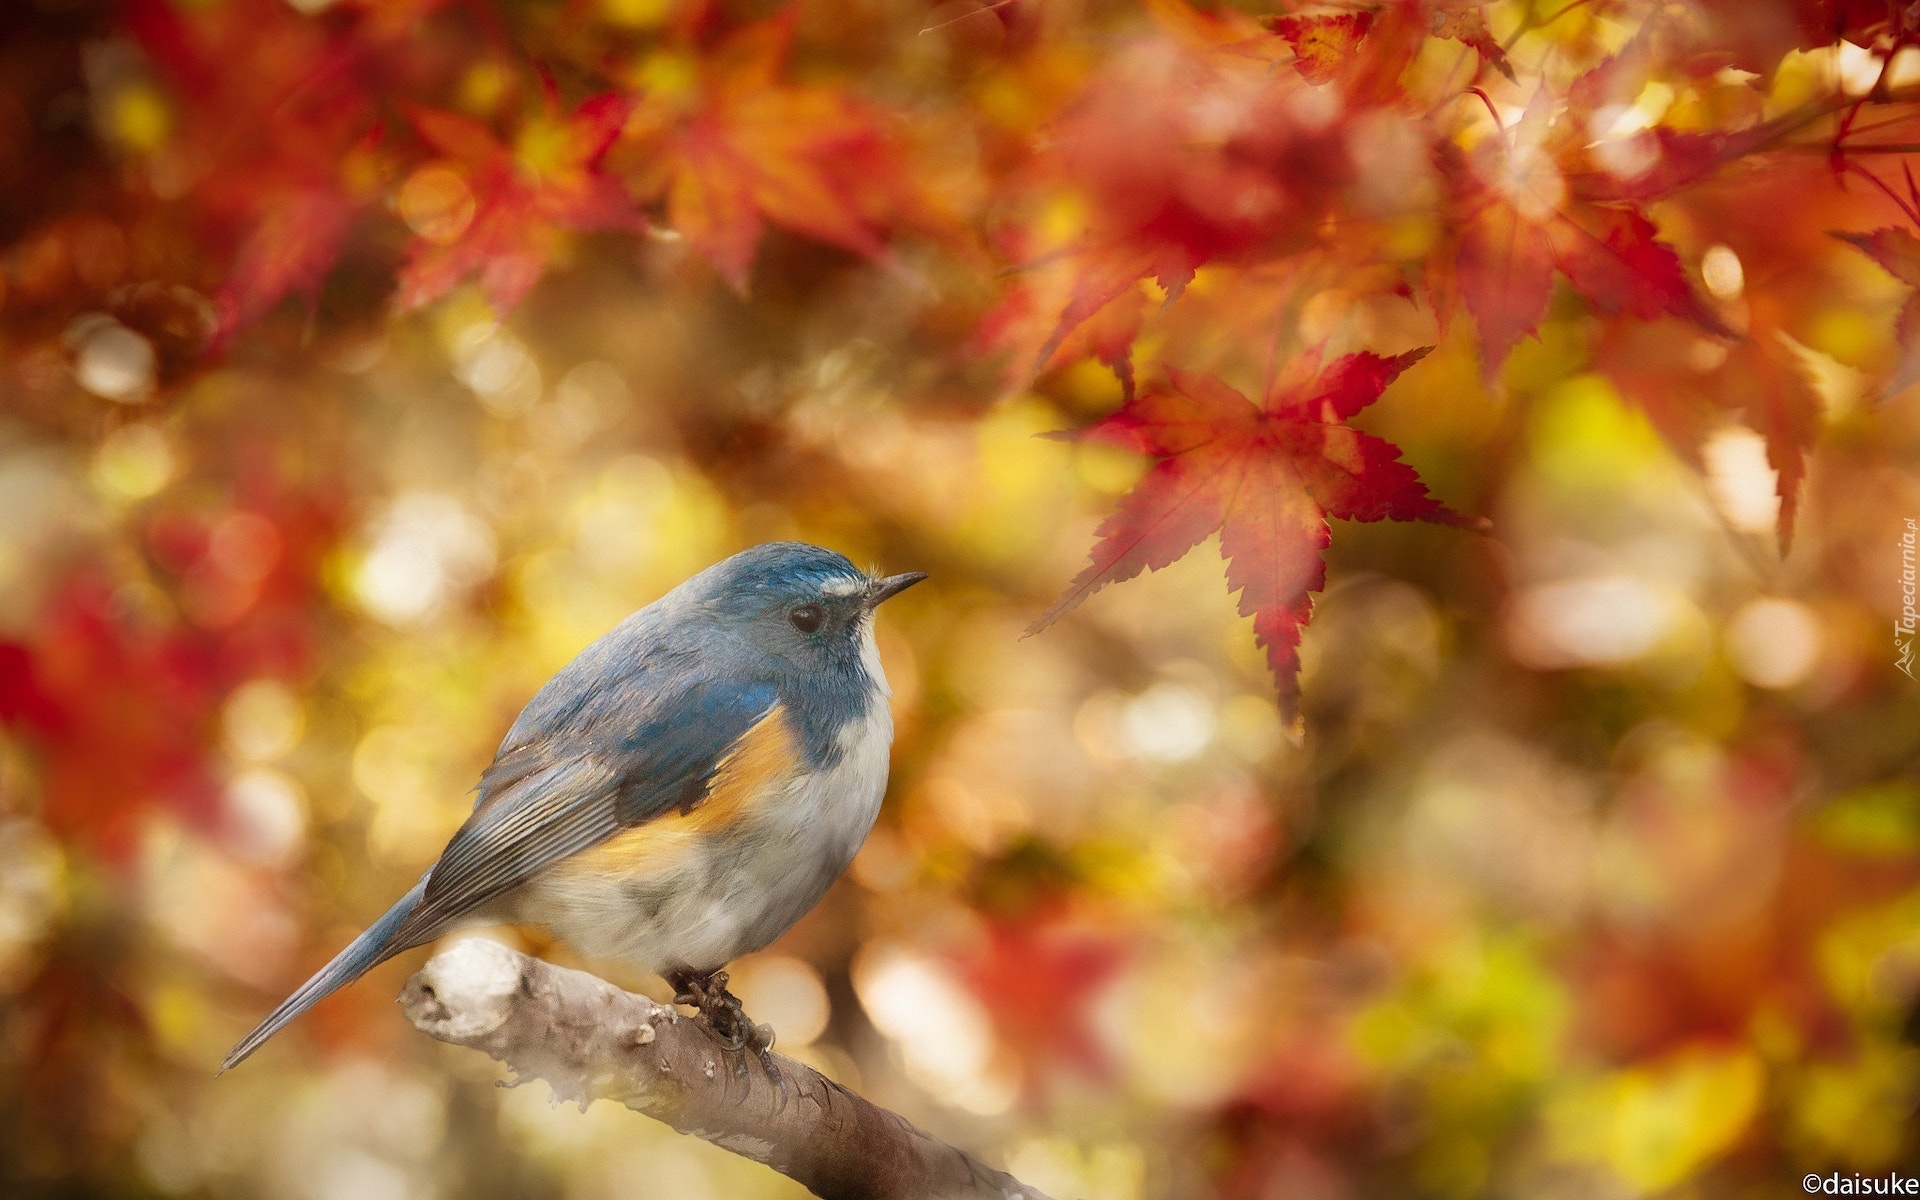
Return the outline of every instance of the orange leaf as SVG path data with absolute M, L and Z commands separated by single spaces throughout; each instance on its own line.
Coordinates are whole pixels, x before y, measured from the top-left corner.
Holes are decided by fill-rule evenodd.
M 506 152 L 506 148 L 485 124 L 467 115 L 415 105 L 406 105 L 406 115 L 425 142 L 437 152 L 473 167 L 485 166 Z
M 1901 227 L 1885 227 L 1868 233 L 1833 232 L 1831 236 L 1855 246 L 1903 283 L 1920 287 L 1920 239 Z
M 1905 284 L 1920 286 L 1920 239 L 1895 224 L 1866 234 L 1833 233 L 1835 237 L 1882 265 L 1887 273 Z M 1893 338 L 1901 347 L 1901 360 L 1887 382 L 1887 392 L 1897 392 L 1920 378 L 1920 291 L 1910 295 L 1893 321 Z
M 706 58 L 691 109 L 666 123 L 664 154 L 667 164 L 667 220 L 737 290 L 744 293 L 766 221 L 876 261 L 889 259 L 887 244 L 873 224 L 874 207 L 895 207 L 905 191 L 877 117 L 858 102 L 831 88 L 786 84 L 779 81 L 791 39 L 792 14 L 751 25 L 731 35 Z
M 1308 82 L 1318 84 L 1331 82 L 1350 62 L 1374 20 L 1371 11 L 1319 17 L 1282 16 L 1274 20 L 1273 29 L 1290 44 L 1296 55 L 1295 69 Z
M 1431 27 L 1435 35 L 1459 41 L 1477 51 L 1483 62 L 1497 70 L 1511 82 L 1517 78 L 1503 48 L 1491 34 L 1484 11 L 1484 0 L 1440 0 L 1431 14 Z
M 624 96 L 605 94 L 587 100 L 565 119 L 535 118 L 523 127 L 511 150 L 480 123 L 462 115 L 415 107 L 408 114 L 426 142 L 469 167 L 475 209 L 468 227 L 450 241 L 415 238 L 399 278 L 399 303 L 403 309 L 424 306 L 476 273 L 494 309 L 503 312 L 513 307 L 541 277 L 564 232 L 643 228 L 644 221 L 622 184 L 601 170 L 601 163 L 632 113 L 632 102 Z

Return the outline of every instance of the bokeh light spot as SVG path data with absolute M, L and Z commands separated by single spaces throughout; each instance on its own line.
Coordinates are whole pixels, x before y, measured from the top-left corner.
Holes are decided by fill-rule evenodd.
M 75 377 L 85 390 L 105 399 L 124 404 L 139 404 L 151 395 L 157 380 L 157 359 L 151 343 L 144 337 L 109 317 L 94 314 L 79 319 L 69 328 L 67 339 L 75 354 Z
M 1818 663 L 1821 645 L 1820 627 L 1815 615 L 1804 605 L 1791 600 L 1764 598 L 1747 602 L 1729 620 L 1726 627 L 1726 646 L 1734 668 L 1747 682 L 1769 689 L 1788 689 L 1806 680 Z
M 1516 658 L 1532 667 L 1546 669 L 1588 665 L 1620 665 L 1647 655 L 1678 621 L 1680 598 L 1632 575 L 1614 574 L 1534 585 L 1520 592 L 1512 604 L 1507 621 L 1508 642 Z
M 303 731 L 304 719 L 300 703 L 288 686 L 277 679 L 258 679 L 242 685 L 229 697 L 222 714 L 222 730 L 228 751 L 243 761 L 265 763 L 280 758 L 297 745 Z
M 225 797 L 229 846 L 245 859 L 265 865 L 283 865 L 290 860 L 303 843 L 306 827 L 305 802 L 296 784 L 283 773 L 260 767 L 237 776 L 226 788 Z
M 67 895 L 65 857 L 61 849 L 37 822 L 21 819 L 0 820 L 0 995 L 11 995 L 22 981 L 36 947 L 65 907 Z
M 1146 1159 L 1139 1146 L 1122 1142 L 1093 1145 L 1083 1148 L 1066 1137 L 1055 1135 L 1030 1135 L 1016 1144 L 1008 1155 L 1007 1167 L 1017 1178 L 1048 1194 L 1058 1196 L 1097 1196 L 1105 1200 L 1133 1200 L 1142 1195 L 1146 1177 Z
M 799 959 L 775 954 L 760 954 L 741 959 L 730 965 L 731 987 L 756 1020 L 773 1025 L 783 1047 L 797 1047 L 811 1044 L 825 1031 L 831 1012 L 828 994 L 819 973 L 809 964 Z
M 1117 714 L 1123 750 L 1137 758 L 1156 763 L 1175 763 L 1189 760 L 1200 754 L 1212 741 L 1216 726 L 1214 707 L 1207 697 L 1193 689 L 1172 683 L 1159 683 L 1124 703 Z
M 431 164 L 414 171 L 402 185 L 396 201 L 400 216 L 412 231 L 427 241 L 445 245 L 457 240 L 467 230 L 476 212 L 475 198 L 461 175 L 445 165 Z
M 156 427 L 143 423 L 124 426 L 107 437 L 95 454 L 91 476 L 95 485 L 106 494 L 128 500 L 143 499 L 160 491 L 171 478 L 175 469 L 175 458 L 167 437 Z
M 1744 427 L 1728 427 L 1711 434 L 1703 448 L 1707 487 L 1715 505 L 1731 526 L 1746 532 L 1765 533 L 1773 529 L 1777 520 L 1780 501 L 1777 492 L 1777 474 L 1769 461 L 1765 440 L 1759 433 Z
M 645 28 L 659 25 L 671 14 L 675 6 L 675 0 L 601 0 L 600 9 L 610 24 L 635 28 Z
M 509 417 L 524 413 L 539 401 L 542 391 L 541 372 L 531 353 L 521 340 L 506 330 L 475 326 L 455 342 L 455 374 L 469 387 L 486 410 L 498 416 Z
M 491 574 L 496 564 L 495 540 L 490 527 L 449 495 L 415 491 L 398 498 L 372 526 L 371 545 L 353 577 L 354 594 L 366 611 L 391 624 L 404 624 L 423 618 Z
M 1723 244 L 1715 244 L 1706 249 L 1701 261 L 1702 278 L 1708 290 L 1719 299 L 1730 300 L 1740 297 L 1744 288 L 1744 273 L 1742 264 L 1737 254 L 1729 247 Z
M 986 1010 L 951 974 L 933 962 L 897 945 L 877 942 L 866 945 L 853 963 L 853 983 L 861 1004 L 876 1027 L 896 1044 L 908 1075 L 944 1101 L 984 1116 L 1006 1111 L 1017 1095 L 1018 1077 L 1005 1057 L 996 1054 L 996 1042 Z
M 215 525 L 209 536 L 208 558 L 216 568 L 235 579 L 251 582 L 259 580 L 269 573 L 278 560 L 281 552 L 281 536 L 271 521 L 255 513 L 237 512 L 228 515 Z

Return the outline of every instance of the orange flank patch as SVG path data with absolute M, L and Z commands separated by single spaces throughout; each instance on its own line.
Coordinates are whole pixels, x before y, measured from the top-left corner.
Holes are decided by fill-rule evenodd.
M 668 810 L 556 865 L 555 872 L 563 877 L 573 875 L 642 878 L 670 872 L 707 836 L 751 818 L 772 791 L 788 776 L 801 755 L 782 707 L 777 706 L 741 736 L 718 766 L 703 796 L 687 808 Z
M 746 815 L 776 786 L 790 776 L 802 756 L 782 706 L 777 704 L 765 717 L 744 733 L 720 763 L 706 794 L 688 813 L 705 828 L 721 828 Z

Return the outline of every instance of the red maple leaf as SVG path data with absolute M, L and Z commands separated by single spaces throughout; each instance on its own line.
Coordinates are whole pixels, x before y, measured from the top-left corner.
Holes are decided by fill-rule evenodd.
M 493 308 L 502 312 L 513 307 L 539 279 L 564 232 L 643 228 L 646 223 L 622 184 L 599 167 L 634 109 L 631 99 L 610 93 L 593 97 L 562 118 L 549 94 L 546 113 L 524 124 L 512 148 L 502 143 L 484 123 L 462 114 L 419 107 L 408 109 L 413 125 L 428 144 L 465 173 L 474 204 L 473 216 L 462 232 L 443 242 L 419 236 L 411 244 L 399 280 L 399 304 L 413 309 L 431 302 L 477 272 Z
M 0 644 L 0 722 L 10 727 L 36 755 L 42 778 L 41 820 L 61 839 L 98 848 L 107 858 L 123 861 L 136 845 L 140 819 L 148 805 L 162 805 L 187 820 L 208 823 L 217 811 L 217 786 L 204 752 L 217 695 L 214 663 L 205 644 L 177 630 L 135 630 L 113 615 L 110 595 L 99 577 L 77 577 L 55 594 L 33 644 Z
M 1265 648 L 1284 708 L 1291 713 L 1297 701 L 1298 643 L 1326 574 L 1321 554 L 1331 542 L 1327 517 L 1366 521 L 1386 518 L 1460 524 L 1462 519 L 1430 495 L 1392 443 L 1344 424 L 1378 397 L 1390 382 L 1429 351 L 1423 348 L 1390 358 L 1364 352 L 1343 357 L 1321 370 L 1317 352 L 1295 362 L 1258 405 L 1209 374 L 1168 369 L 1169 389 L 1146 392 L 1076 436 L 1113 443 L 1150 455 L 1157 460 L 1099 529 L 1088 565 L 1029 632 L 1043 628 L 1104 585 L 1169 565 L 1218 530 L 1230 588 L 1240 593 L 1240 612 L 1253 618 L 1256 641 Z
M 1495 373 L 1521 338 L 1534 334 L 1546 312 L 1557 273 L 1600 315 L 1629 314 L 1640 321 L 1673 314 L 1721 336 L 1732 335 L 1694 288 L 1674 247 L 1657 239 L 1656 226 L 1635 206 L 1623 203 L 1596 203 L 1571 190 L 1561 166 L 1569 133 L 1552 122 L 1550 97 L 1542 90 L 1514 129 L 1487 140 L 1468 161 L 1443 154 L 1442 167 L 1454 186 L 1459 235 L 1453 263 L 1454 283 L 1480 331 L 1483 369 Z
M 1569 180 L 1575 192 L 1585 198 L 1602 201 L 1651 202 L 1664 199 L 1683 189 L 1700 182 L 1778 141 L 1787 122 L 1767 122 L 1732 131 L 1682 131 L 1663 126 L 1635 134 L 1639 142 L 1633 153 L 1644 155 L 1645 165 L 1625 178 L 1608 171 L 1586 171 Z
M 1228 12 L 1202 14 L 1165 0 L 1148 6 L 1158 31 L 1121 47 L 1075 106 L 1047 131 L 1055 149 L 1037 158 L 1032 182 L 1042 194 L 1073 194 L 1084 204 L 1086 227 L 1064 239 L 1018 246 L 1030 262 L 982 326 L 982 348 L 1008 353 L 1011 376 L 1022 381 L 1089 351 L 1118 367 L 1143 314 L 1140 281 L 1152 277 L 1172 304 L 1200 269 L 1211 264 L 1274 261 L 1312 245 L 1354 169 L 1347 124 L 1329 119 L 1330 96 L 1299 77 L 1274 70 L 1318 36 L 1288 25 L 1270 34 L 1248 19 Z M 1079 335 L 1089 323 L 1101 326 L 1091 339 Z
M 252 324 L 288 293 L 314 294 L 333 265 L 359 206 L 350 198 L 330 188 L 315 188 L 284 195 L 269 205 L 240 248 L 231 269 L 214 298 L 218 319 L 217 335 L 223 342 L 240 328 Z
M 309 671 L 323 599 L 320 577 L 337 544 L 341 511 L 337 497 L 291 493 L 260 471 L 235 481 L 235 493 L 247 504 L 214 519 L 170 511 L 157 512 L 148 523 L 145 552 L 155 578 L 177 602 L 165 607 L 185 620 L 127 609 L 116 576 L 98 564 L 85 564 L 53 589 L 27 634 L 19 641 L 0 639 L 0 727 L 33 757 L 40 786 L 39 819 L 63 842 L 95 849 L 108 862 L 128 864 L 150 810 L 163 809 L 190 825 L 217 831 L 223 820 L 217 747 L 220 707 L 235 686 L 265 676 L 294 680 Z
M 635 136 L 662 164 L 657 190 L 664 192 L 667 222 L 737 290 L 744 293 L 763 229 L 768 222 L 874 260 L 887 260 L 889 248 L 876 228 L 876 217 L 900 204 L 904 187 L 877 115 L 836 88 L 788 84 L 780 79 L 789 53 L 797 9 L 738 30 L 703 55 L 682 64 L 685 80 L 664 69 L 637 82 L 649 90 L 635 119 Z
M 988 922 L 986 942 L 957 963 L 965 983 L 984 1001 L 1002 1038 L 1030 1064 L 1066 1063 L 1088 1074 L 1099 1075 L 1106 1065 L 1092 1028 L 1089 1010 L 1103 987 L 1125 963 L 1126 949 L 1112 934 L 1076 925 L 1045 912 L 1024 914 L 1019 920 L 999 919 Z
M 179 160 L 200 164 L 187 181 L 186 208 L 198 227 L 199 253 L 216 263 L 232 258 L 211 297 L 217 317 L 210 347 L 223 346 L 243 327 L 261 318 L 290 292 L 315 292 L 339 257 L 356 219 L 377 201 L 384 182 L 378 178 L 376 99 L 382 76 L 353 19 L 327 27 L 284 5 L 250 2 L 205 6 L 184 6 L 140 0 L 126 8 L 128 27 L 158 74 L 168 82 L 173 115 L 164 148 Z

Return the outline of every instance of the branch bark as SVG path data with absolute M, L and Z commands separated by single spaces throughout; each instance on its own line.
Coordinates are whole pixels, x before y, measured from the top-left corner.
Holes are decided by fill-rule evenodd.
M 723 1051 L 704 1024 L 582 972 L 560 968 L 484 939 L 468 938 L 439 953 L 409 979 L 399 999 L 413 1025 L 438 1040 L 483 1051 L 515 1071 L 515 1084 L 536 1078 L 547 1080 L 557 1096 L 585 1105 L 595 1098 L 613 1101 L 792 1177 L 824 1200 L 1049 1200 L 1042 1193 L 980 1162 L 805 1066 L 781 1055 L 772 1056 L 785 1092 L 751 1056 Z

